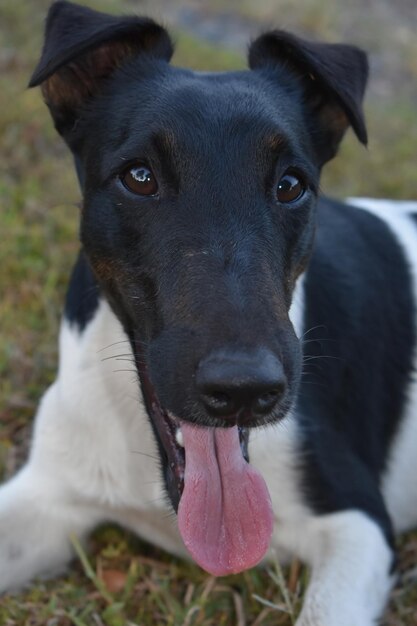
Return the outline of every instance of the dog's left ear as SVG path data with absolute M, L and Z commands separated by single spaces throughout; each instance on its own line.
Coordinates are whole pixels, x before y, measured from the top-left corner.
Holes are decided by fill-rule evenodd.
M 368 66 L 366 54 L 355 46 L 340 44 L 326 44 L 307 41 L 284 31 L 272 31 L 261 36 L 252 43 L 249 50 L 249 65 L 251 69 L 269 68 L 273 72 L 279 66 L 288 70 L 302 82 L 305 103 L 308 108 L 309 117 L 312 121 L 312 131 L 313 143 L 322 165 L 336 154 L 340 141 L 350 124 L 358 138 L 364 144 L 368 143 L 362 103 L 368 75 Z
M 106 14 L 63 0 L 58 0 L 51 5 L 46 21 L 45 40 L 41 58 L 30 80 L 29 87 L 41 85 L 44 98 L 50 110 L 57 129 L 71 146 L 72 132 L 83 109 L 90 99 L 99 94 L 104 84 L 119 67 L 140 55 L 169 62 L 173 52 L 173 47 L 167 31 L 151 19 L 132 16 L 119 17 Z

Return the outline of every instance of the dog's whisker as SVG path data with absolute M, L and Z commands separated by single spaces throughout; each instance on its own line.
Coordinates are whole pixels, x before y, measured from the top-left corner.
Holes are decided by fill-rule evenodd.
M 120 341 L 114 342 L 102 348 L 97 351 L 99 353 L 104 351 L 116 345 L 118 345 L 124 343 L 130 343 L 130 342 L 127 338 L 126 340 L 122 340 Z
M 331 359 L 339 361 L 343 361 L 344 359 L 340 357 L 333 355 L 305 355 L 307 356 L 303 356 L 303 362 L 306 363 L 315 360 L 327 359 Z
M 130 450 L 128 451 L 132 454 L 135 454 L 147 457 L 155 461 L 160 462 L 160 459 L 154 455 L 149 454 L 142 451 L 136 450 Z
M 304 332 L 301 336 L 300 340 L 301 340 L 310 333 L 314 331 L 315 330 L 322 328 L 324 329 L 325 327 L 325 325 L 320 324 L 322 325 L 317 325 L 310 328 Z
M 124 357 L 128 357 L 132 356 L 132 353 L 124 353 L 126 354 L 114 355 L 108 356 L 101 359 L 102 362 L 107 361 L 113 359 L 120 359 Z
M 311 343 L 314 343 L 331 342 L 335 343 L 335 340 L 330 338 L 313 338 L 315 339 L 300 340 L 303 346 L 304 345 Z
M 320 387 L 325 388 L 327 388 L 325 383 L 323 383 L 317 380 L 305 380 L 305 376 L 308 375 L 314 376 L 312 375 L 315 375 L 311 372 L 305 372 L 307 373 L 303 373 L 302 385 L 308 385 Z M 300 393 L 302 396 L 302 389 L 301 387 Z

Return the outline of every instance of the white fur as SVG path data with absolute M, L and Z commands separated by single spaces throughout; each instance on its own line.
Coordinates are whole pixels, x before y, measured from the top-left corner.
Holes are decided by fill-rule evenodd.
M 28 464 L 0 490 L 0 591 L 20 586 L 38 575 L 49 575 L 66 565 L 72 553 L 69 537 L 73 532 L 83 540 L 94 526 L 104 520 L 116 521 L 175 554 L 187 556 L 164 495 L 155 441 L 140 396 L 130 346 L 116 318 L 104 300 L 83 334 L 63 321 L 60 338 L 60 361 L 57 379 L 44 396 L 37 415 L 32 448 Z M 312 567 L 311 581 L 298 626 L 372 626 L 383 610 L 391 583 L 389 572 L 391 554 L 378 525 L 361 512 L 352 511 L 322 516 L 314 516 L 304 503 L 298 483 L 297 462 L 299 453 L 296 448 L 298 437 L 296 420 L 290 415 L 282 424 L 258 430 L 251 435 L 250 454 L 252 462 L 262 473 L 270 490 L 276 521 L 270 555 L 296 555 Z M 417 466 L 414 450 L 417 437 L 415 387 L 410 385 L 410 410 L 392 453 L 390 468 L 385 478 L 384 489 L 396 526 L 400 528 L 417 518 L 417 488 L 412 482 Z M 299 338 L 303 332 L 303 281 L 302 277 L 297 286 L 290 315 Z M 402 228 L 399 237 L 405 246 L 406 234 Z M 404 496 L 398 485 L 407 485 Z
M 173 552 L 184 553 L 175 525 L 165 519 L 168 510 L 160 479 L 156 445 L 139 394 L 133 363 L 115 360 L 115 356 L 128 359 L 132 352 L 119 323 L 105 302 L 101 302 L 97 315 L 83 334 L 63 321 L 60 337 L 60 360 L 58 376 L 41 401 L 36 419 L 31 453 L 27 465 L 10 481 L 0 489 L 0 591 L 19 586 L 37 575 L 47 575 L 64 566 L 73 555 L 68 537 L 73 532 L 83 539 L 94 526 L 105 520 L 118 521 L 146 538 Z

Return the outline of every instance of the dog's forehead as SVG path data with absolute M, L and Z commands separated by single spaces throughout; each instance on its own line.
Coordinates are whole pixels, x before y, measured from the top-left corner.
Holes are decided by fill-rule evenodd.
M 294 99 L 288 86 L 271 85 L 270 81 L 250 70 L 224 73 L 191 71 L 162 64 L 154 65 L 156 72 L 143 71 L 143 65 L 132 66 L 128 73 L 123 72 L 117 78 L 117 88 L 112 90 L 102 109 L 99 120 L 101 131 L 114 138 L 115 147 L 121 147 L 123 151 L 128 146 L 145 145 L 151 137 L 166 136 L 179 149 L 184 146 L 190 154 L 198 148 L 208 150 L 226 139 L 233 141 L 235 145 L 244 142 L 253 147 L 257 142 L 281 139 L 285 142 L 299 141 L 292 130 L 300 125 L 302 115 L 301 108 Z
M 289 111 L 297 108 L 292 91 L 284 85 L 275 84 L 257 72 L 246 70 L 231 72 L 201 72 L 175 67 L 161 62 L 152 64 L 153 71 L 142 62 L 138 62 L 130 67 L 128 72 L 121 72 L 116 79 L 118 88 L 109 90 L 117 108 L 116 120 L 128 120 L 129 116 L 120 115 L 121 111 L 128 110 L 133 114 L 152 117 L 155 119 L 176 121 L 185 119 L 188 123 L 214 119 L 220 120 L 245 115 L 252 118 L 252 122 L 261 124 L 263 120 L 278 120 L 280 111 Z
M 180 68 L 169 67 L 163 87 L 164 90 L 173 103 L 178 103 L 184 107 L 184 97 L 190 97 L 189 105 L 195 100 L 201 106 L 215 114 L 219 111 L 240 111 L 244 108 L 252 106 L 257 108 L 259 114 L 259 103 L 266 104 L 272 97 L 273 89 L 269 89 L 266 81 L 256 73 L 249 70 L 230 72 L 216 72 L 184 70 Z
M 261 89 L 258 81 L 253 81 L 250 72 L 216 74 L 206 72 L 181 75 L 176 79 L 175 74 L 162 88 L 163 97 L 161 102 L 160 121 L 173 124 L 178 134 L 187 136 L 190 129 L 202 132 L 218 132 L 232 131 L 236 137 L 243 132 L 246 136 L 266 133 L 266 127 L 271 132 L 279 132 L 285 128 L 285 122 L 281 123 L 280 116 L 277 109 L 285 105 L 284 101 L 278 108 L 271 93 L 262 85 Z

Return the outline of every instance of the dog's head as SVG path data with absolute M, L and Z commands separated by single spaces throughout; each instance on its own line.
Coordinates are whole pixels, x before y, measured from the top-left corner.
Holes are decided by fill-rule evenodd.
M 30 85 L 40 85 L 56 126 L 74 154 L 83 190 L 81 241 L 102 290 L 130 338 L 149 416 L 158 441 L 167 489 L 175 508 L 179 508 L 181 533 L 193 556 L 208 570 L 218 574 L 245 569 L 259 560 L 267 547 L 272 525 L 268 495 L 260 476 L 246 463 L 248 428 L 278 420 L 288 412 L 296 394 L 301 372 L 301 350 L 288 315 L 295 281 L 305 267 L 312 247 L 319 176 L 322 165 L 335 155 L 339 143 L 349 124 L 363 143 L 367 142 L 361 103 L 367 76 L 366 56 L 354 46 L 311 43 L 279 30 L 265 34 L 250 45 L 249 70 L 230 73 L 200 73 L 171 66 L 172 44 L 165 30 L 148 18 L 108 16 L 67 2 L 56 2 L 49 12 L 43 54 Z M 181 426 L 184 447 L 178 443 Z

